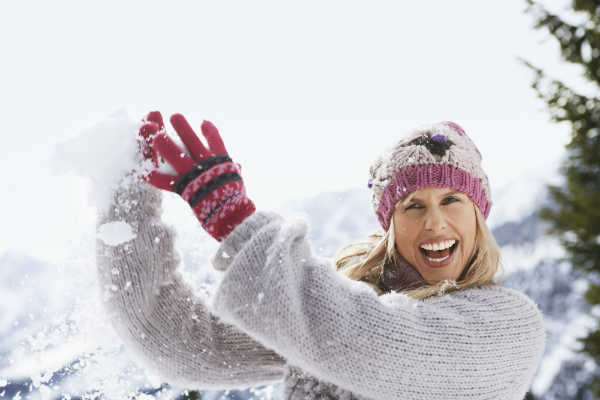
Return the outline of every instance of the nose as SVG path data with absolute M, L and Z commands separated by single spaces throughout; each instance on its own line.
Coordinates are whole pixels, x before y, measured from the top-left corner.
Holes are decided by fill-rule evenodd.
M 432 207 L 427 210 L 425 217 L 425 229 L 434 232 L 441 231 L 445 229 L 447 225 L 445 217 L 443 213 L 438 207 Z

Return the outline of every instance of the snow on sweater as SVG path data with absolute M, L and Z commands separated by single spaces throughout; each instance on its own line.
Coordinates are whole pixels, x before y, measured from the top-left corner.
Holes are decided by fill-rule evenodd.
M 110 317 L 120 336 L 141 362 L 169 382 L 191 388 L 241 388 L 267 384 L 284 380 L 284 399 L 394 399 L 429 400 L 434 399 L 521 400 L 525 395 L 543 353 L 545 337 L 542 315 L 536 305 L 521 292 L 495 285 L 454 292 L 420 301 L 395 293 L 379 296 L 365 283 L 352 281 L 335 270 L 331 263 L 313 255 L 306 237 L 307 225 L 301 221 L 287 221 L 273 213 L 257 212 L 243 222 L 221 244 L 212 264 L 225 273 L 214 297 L 211 309 L 195 296 L 176 270 L 179 262 L 173 247 L 174 232 L 160 221 L 160 193 L 143 184 L 116 192 L 110 211 L 99 219 L 100 224 L 123 220 L 132 227 L 135 237 L 124 243 L 109 246 L 98 240 L 98 268 Z

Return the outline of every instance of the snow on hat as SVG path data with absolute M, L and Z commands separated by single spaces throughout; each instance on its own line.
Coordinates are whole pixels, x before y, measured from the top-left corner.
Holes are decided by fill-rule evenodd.
M 475 145 L 458 124 L 448 121 L 424 126 L 415 130 L 379 157 L 370 168 L 370 177 L 368 185 L 372 190 L 372 205 L 380 223 L 386 232 L 389 227 L 391 218 L 397 202 L 416 190 L 427 187 L 452 188 L 465 193 L 479 208 L 486 219 L 489 214 L 491 206 L 491 192 L 487 176 L 481 166 L 481 155 Z

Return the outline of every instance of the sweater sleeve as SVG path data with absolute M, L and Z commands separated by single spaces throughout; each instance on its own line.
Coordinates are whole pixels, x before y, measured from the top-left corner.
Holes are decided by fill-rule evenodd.
M 287 222 L 275 214 L 258 212 L 238 227 L 221 245 L 213 262 L 216 267 L 227 271 L 213 299 L 215 312 L 225 320 L 238 326 L 257 340 L 284 356 L 288 362 L 324 380 L 366 397 L 380 400 L 395 399 L 523 399 L 531 382 L 545 347 L 545 330 L 541 313 L 536 305 L 522 293 L 496 285 L 454 292 L 420 301 L 398 293 L 379 296 L 363 282 L 353 281 L 336 271 L 329 261 L 313 256 L 306 237 L 307 227 L 304 221 Z
M 280 380 L 284 377 L 284 360 L 276 353 L 259 344 L 237 328 L 221 321 L 211 314 L 201 299 L 196 297 L 177 271 L 178 259 L 173 247 L 174 233 L 160 221 L 160 192 L 141 182 L 115 193 L 109 212 L 99 218 L 99 225 L 115 223 L 120 224 L 126 223 L 132 228 L 135 238 L 117 245 L 107 245 L 101 240 L 97 240 L 97 263 L 103 299 L 114 327 L 133 355 L 147 367 L 169 382 L 194 388 L 238 388 L 261 385 Z

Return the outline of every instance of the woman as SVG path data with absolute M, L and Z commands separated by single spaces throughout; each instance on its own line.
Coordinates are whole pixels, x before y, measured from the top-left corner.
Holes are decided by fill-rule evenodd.
M 499 250 L 485 224 L 491 205 L 489 185 L 476 147 L 458 125 L 448 122 L 418 129 L 377 160 L 370 170 L 374 210 L 385 234 L 343 249 L 336 263 L 342 275 L 325 260 L 314 257 L 306 237 L 307 227 L 303 221 L 285 221 L 274 213 L 256 211 L 253 202 L 246 197 L 239 166 L 232 162 L 215 127 L 205 120 L 201 130 L 209 146 L 205 148 L 181 114 L 170 119 L 187 150 L 181 149 L 167 137 L 159 112 L 150 113 L 140 131 L 144 141 L 142 155 L 154 161 L 155 168 L 143 178 L 154 186 L 179 193 L 189 203 L 202 226 L 221 243 L 212 264 L 224 273 L 210 309 L 192 293 L 176 270 L 178 263 L 173 247 L 173 232 L 160 222 L 160 194 L 149 185 L 134 179 L 115 192 L 111 210 L 100 219 L 101 224 L 122 219 L 134 227 L 135 239 L 115 247 L 99 242 L 98 264 L 114 326 L 143 362 L 171 383 L 197 388 L 240 388 L 284 381 L 284 399 L 523 399 L 544 350 L 545 334 L 541 312 L 527 296 L 492 282 L 499 263 Z M 157 170 L 159 155 L 175 168 L 177 175 L 167 175 Z

